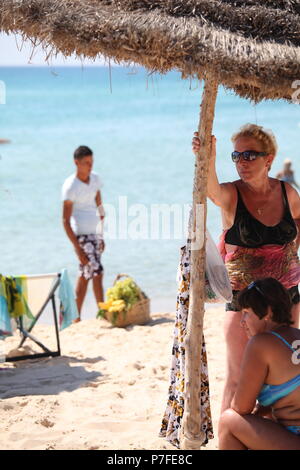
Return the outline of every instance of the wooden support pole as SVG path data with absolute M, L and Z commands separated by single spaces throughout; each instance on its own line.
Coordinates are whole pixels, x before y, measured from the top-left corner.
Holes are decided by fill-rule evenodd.
M 211 154 L 211 139 L 218 85 L 217 81 L 208 75 L 205 80 L 201 108 L 200 119 L 198 131 L 201 144 L 200 151 L 196 158 L 193 193 L 193 212 L 191 242 L 191 259 L 189 308 L 185 346 L 185 401 L 180 440 L 180 448 L 190 450 L 199 450 L 205 438 L 204 434 L 201 430 L 201 414 L 200 399 L 201 393 L 201 357 L 205 294 L 205 250 L 207 181 L 209 162 Z

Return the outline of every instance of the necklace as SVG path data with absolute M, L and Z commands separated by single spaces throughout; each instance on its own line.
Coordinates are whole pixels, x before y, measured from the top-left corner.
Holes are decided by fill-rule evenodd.
M 263 213 L 264 213 L 266 205 L 269 203 L 271 192 L 272 194 L 272 189 L 270 188 L 266 193 L 264 196 L 265 202 L 259 207 L 255 209 L 255 212 L 259 214 L 260 217 Z M 248 187 L 252 193 L 253 195 L 253 191 L 251 187 Z
M 268 194 L 268 198 L 266 202 L 261 206 L 257 208 L 256 207 L 256 212 L 260 215 L 262 215 L 264 211 L 267 204 L 269 203 L 270 193 Z
M 264 205 L 256 209 L 256 212 L 260 215 L 262 215 L 264 211 L 265 207 L 266 206 L 268 202 L 267 201 Z

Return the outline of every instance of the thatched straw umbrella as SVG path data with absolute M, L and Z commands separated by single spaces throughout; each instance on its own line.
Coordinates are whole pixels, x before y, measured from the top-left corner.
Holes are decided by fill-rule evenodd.
M 74 53 L 79 56 L 94 58 L 100 54 L 118 61 L 140 64 L 150 70 L 164 73 L 174 68 L 182 72 L 183 77 L 197 76 L 205 81 L 199 128 L 202 149 L 196 160 L 193 196 L 193 226 L 195 233 L 205 233 L 207 178 L 214 110 L 218 84 L 222 84 L 236 92 L 239 96 L 248 98 L 255 102 L 265 99 L 283 99 L 291 101 L 294 91 L 293 82 L 300 79 L 300 5 L 298 0 L 70 0 L 0 0 L 0 31 L 20 33 L 26 38 L 31 38 L 34 44 L 51 45 L 52 53 L 61 52 L 66 56 Z M 205 242 L 192 251 L 190 297 L 186 351 L 186 403 L 183 423 L 182 448 L 200 448 L 202 441 L 199 402 L 200 391 L 199 386 L 200 366 L 204 308 L 204 276 Z M 195 218 L 198 207 L 205 209 L 202 220 Z

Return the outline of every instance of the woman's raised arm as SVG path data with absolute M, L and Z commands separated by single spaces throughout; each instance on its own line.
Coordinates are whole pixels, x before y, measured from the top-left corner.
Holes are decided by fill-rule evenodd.
M 207 191 L 208 196 L 212 202 L 226 211 L 230 210 L 235 202 L 236 196 L 236 192 L 234 188 L 232 183 L 221 183 L 220 185 L 216 172 L 216 137 L 211 135 L 211 155 L 209 168 L 208 172 Z M 198 132 L 194 132 L 194 135 L 192 143 L 192 148 L 196 157 L 199 152 L 202 145 L 198 136 Z

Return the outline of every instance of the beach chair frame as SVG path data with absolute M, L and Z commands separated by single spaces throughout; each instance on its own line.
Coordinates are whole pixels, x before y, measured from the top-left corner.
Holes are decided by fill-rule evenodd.
M 17 356 L 11 356 L 5 357 L 5 362 L 13 362 L 22 360 L 43 358 L 48 357 L 56 357 L 61 355 L 60 344 L 58 321 L 57 315 L 57 311 L 55 303 L 55 294 L 60 284 L 61 273 L 56 273 L 57 278 L 46 299 L 44 303 L 28 328 L 29 329 L 25 329 L 23 322 L 23 318 L 19 316 L 16 320 L 17 324 L 17 328 L 20 332 L 22 338 L 18 347 L 21 348 L 26 340 L 28 338 L 38 345 L 44 352 Z M 52 306 L 52 310 L 54 322 L 56 338 L 57 349 L 54 351 L 49 350 L 47 347 L 31 334 L 31 332 L 40 317 L 49 303 L 51 300 Z

